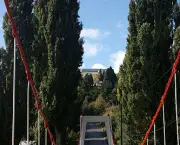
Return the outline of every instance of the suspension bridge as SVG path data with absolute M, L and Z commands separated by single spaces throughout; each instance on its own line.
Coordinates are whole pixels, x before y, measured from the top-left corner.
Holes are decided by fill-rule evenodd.
M 29 137 L 29 94 L 30 88 L 31 88 L 34 98 L 36 102 L 36 106 L 38 113 L 38 145 L 40 145 L 40 125 L 39 121 L 40 115 L 42 119 L 43 119 L 45 131 L 45 145 L 47 145 L 47 134 L 49 134 L 49 137 L 52 145 L 57 145 L 49 127 L 48 121 L 47 120 L 43 112 L 41 104 L 38 98 L 38 93 L 35 87 L 33 79 L 29 69 L 29 67 L 24 54 L 20 39 L 18 34 L 16 25 L 11 13 L 11 10 L 9 5 L 8 0 L 4 0 L 7 11 L 8 16 L 12 29 L 12 33 L 14 40 L 14 60 L 13 81 L 13 107 L 12 128 L 12 145 L 14 145 L 15 129 L 15 97 L 16 65 L 16 46 L 18 46 L 18 50 L 19 50 L 22 61 L 23 62 L 27 78 L 28 85 L 27 92 L 27 140 L 26 144 L 30 144 Z M 111 121 L 111 117 L 109 116 L 80 116 L 80 133 L 78 145 L 114 145 L 112 126 Z M 173 80 L 174 78 L 175 84 L 175 105 L 176 123 L 177 145 L 179 145 L 178 120 L 177 98 L 176 76 L 177 66 L 179 62 L 180 58 L 180 51 L 179 51 L 176 59 L 172 68 L 172 71 L 168 81 L 166 85 L 165 90 L 163 94 L 158 107 L 151 121 L 148 129 L 140 145 L 144 145 L 146 144 L 148 145 L 148 138 L 150 133 L 153 128 L 154 130 L 154 140 L 153 138 L 154 145 L 156 145 L 156 121 L 160 111 L 163 110 L 163 123 L 164 141 L 164 145 L 166 145 L 166 135 L 165 124 L 166 126 L 164 111 L 164 104 L 168 91 Z M 103 122 L 105 127 L 105 131 L 107 136 L 104 136 L 102 127 L 98 127 L 97 123 L 99 122 Z

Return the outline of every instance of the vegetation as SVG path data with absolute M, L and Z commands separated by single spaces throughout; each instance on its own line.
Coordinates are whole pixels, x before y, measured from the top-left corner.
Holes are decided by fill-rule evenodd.
M 12 85 L 13 73 L 13 46 L 14 42 L 13 40 L 11 26 L 8 20 L 7 14 L 5 14 L 4 17 L 3 27 L 4 31 L 4 37 L 6 46 L 6 50 L 5 51 L 2 47 L 1 50 L 1 60 L 3 63 L 1 64 L 2 78 L 3 82 L 1 87 L 3 88 L 2 91 L 3 91 L 1 96 L 0 94 L 1 101 L 2 98 L 2 104 L 7 104 L 5 105 L 1 105 L 0 108 L 3 110 L 1 115 L 0 120 L 2 127 L 2 132 L 0 135 L 0 139 L 2 144 L 10 144 L 11 139 L 11 135 L 12 113 L 12 89 L 13 83 Z M 14 19 L 15 19 L 19 34 L 22 41 L 22 44 L 24 48 L 25 54 L 31 66 L 31 45 L 33 40 L 32 25 L 32 0 L 28 0 L 24 2 L 23 0 L 18 0 L 20 1 L 14 1 L 13 4 L 12 10 Z M 16 137 L 15 140 L 15 144 L 17 145 L 25 134 L 26 130 L 26 97 L 25 97 L 27 93 L 27 82 L 25 73 L 19 53 L 17 53 L 17 58 L 16 81 L 16 124 L 15 124 L 18 129 L 15 130 Z M 20 13 L 25 10 L 23 9 L 27 9 L 25 13 Z M 10 1 L 10 5 L 12 5 L 12 1 Z M 33 117 L 30 118 L 33 120 Z
M 163 93 L 170 73 L 169 69 L 171 68 L 173 60 L 169 58 L 172 54 L 172 50 L 171 48 L 172 44 L 173 34 L 177 27 L 178 26 L 174 27 L 172 22 L 177 21 L 176 25 L 177 25 L 179 17 L 177 12 L 174 20 L 172 14 L 176 9 L 176 13 L 179 6 L 178 6 L 176 1 L 166 0 L 155 1 L 137 0 L 138 1 L 131 0 L 129 7 L 129 18 L 128 16 L 129 24 L 129 35 L 127 41 L 128 42 L 126 52 L 125 58 L 122 66 L 120 67 L 118 85 L 122 99 L 121 103 L 123 107 L 123 144 L 136 144 L 140 143 L 142 139 L 142 135 L 146 132 L 148 126 L 147 125 L 154 114 L 159 103 L 161 97 Z M 168 110 L 166 108 L 166 121 L 168 122 L 175 118 L 173 114 L 174 108 L 172 105 L 172 99 L 167 99 L 165 105 Z M 175 133 L 173 129 L 170 129 L 167 136 L 167 140 L 168 144 L 176 144 L 176 139 L 172 137 L 172 133 L 175 137 Z M 163 144 L 163 131 L 162 129 L 157 132 L 157 140 L 159 144 Z M 156 128 L 162 128 L 162 115 L 161 112 L 156 123 Z M 168 96 L 173 96 L 172 91 L 173 90 L 169 90 Z M 174 128 L 174 123 L 170 127 Z M 167 72 L 165 76 L 164 75 L 165 72 Z
M 79 4 L 77 1 L 71 2 L 65 2 L 57 0 L 52 0 L 54 1 L 43 2 L 35 4 L 35 15 L 38 21 L 45 19 L 43 24 L 40 25 L 43 27 L 43 36 L 45 40 L 45 47 L 47 54 L 46 60 L 48 60 L 46 68 L 47 70 L 46 75 L 42 77 L 42 80 L 40 86 L 40 96 L 42 99 L 44 110 L 45 111 L 49 121 L 52 127 L 55 132 L 56 140 L 57 144 L 65 144 L 67 139 L 67 127 L 70 129 L 77 129 L 73 127 L 76 126 L 77 121 L 79 118 L 78 110 L 76 110 L 78 103 L 74 103 L 78 100 L 77 91 L 77 87 L 79 83 L 81 76 L 79 68 L 82 64 L 83 46 L 82 48 L 83 41 L 80 37 L 80 33 L 82 29 L 82 25 L 79 21 L 78 17 Z
M 69 139 L 71 135 L 74 136 L 72 132 L 77 132 L 79 120 L 81 103 L 78 97 L 78 87 L 81 76 L 79 68 L 82 64 L 83 46 L 83 41 L 80 37 L 80 33 L 82 29 L 82 25 L 79 19 L 78 11 L 79 9 L 79 2 L 75 0 L 68 2 L 56 0 L 46 1 L 36 1 L 34 4 L 32 0 L 22 1 L 24 0 L 13 1 L 13 7 L 11 7 L 14 19 L 18 28 L 18 32 L 28 61 L 35 80 L 36 86 L 39 91 L 39 96 L 41 100 L 45 114 L 48 118 L 51 129 L 56 138 L 57 145 L 64 144 L 71 140 Z M 12 99 L 10 99 L 12 95 L 12 68 L 11 68 L 13 60 L 13 40 L 11 30 L 11 26 L 8 21 L 7 14 L 5 14 L 3 23 L 5 43 L 6 43 L 6 51 L 1 48 L 1 61 L 3 62 L 0 66 L 3 76 L 1 79 L 3 83 L 2 86 L 0 100 L 4 99 L 2 103 L 7 105 L 2 105 L 0 106 L 2 113 L 0 118 L 0 122 L 3 124 L 3 132 L 0 136 L 1 144 L 10 144 L 11 138 L 11 133 Z M 23 65 L 18 52 L 16 79 L 16 127 L 20 129 L 16 129 L 16 140 L 15 144 L 18 145 L 25 134 L 26 130 L 26 94 L 27 82 Z M 32 110 L 32 118 L 31 122 L 32 130 L 32 134 L 36 134 L 36 125 L 37 111 Z M 12 6 L 12 1 L 10 1 L 10 5 Z M 1 122 L 6 122 L 7 125 L 3 123 Z
M 79 68 L 82 64 L 83 50 L 84 39 L 80 38 L 80 34 L 83 27 L 79 19 L 79 2 L 76 0 L 65 1 L 61 0 L 50 0 L 33 2 L 33 0 L 17 0 L 13 2 L 13 7 L 11 7 L 25 54 L 31 69 L 43 108 L 49 122 L 51 130 L 56 139 L 57 145 L 74 145 L 78 143 L 79 129 L 79 118 L 80 114 L 87 115 L 111 115 L 116 145 L 130 145 L 139 144 L 155 112 L 165 88 L 170 72 L 172 66 L 180 46 L 180 6 L 176 0 L 131 0 L 129 6 L 128 23 L 129 21 L 127 44 L 125 57 L 123 63 L 120 68 L 117 76 L 111 66 L 104 72 L 101 71 L 95 75 L 87 74 L 82 78 Z M 13 68 L 13 48 L 14 42 L 11 32 L 11 28 L 6 12 L 3 21 L 4 36 L 6 49 L 0 47 L 0 126 L 1 130 L 0 139 L 0 143 L 9 145 L 11 140 L 12 108 L 12 90 Z M 18 145 L 21 140 L 25 137 L 26 127 L 26 94 L 27 82 L 23 65 L 19 53 L 17 53 L 16 100 L 16 128 L 15 145 Z M 175 120 L 174 109 L 174 100 L 169 96 L 174 96 L 174 86 L 172 85 L 168 93 L 168 96 L 165 104 L 166 118 L 167 123 Z M 31 93 L 30 108 L 31 108 L 30 119 L 30 135 L 33 140 L 37 141 L 37 112 L 33 107 L 34 101 Z M 168 126 L 167 139 L 167 144 L 176 144 L 176 137 L 175 122 Z M 157 144 L 163 144 L 163 135 L 162 124 L 162 113 L 161 111 L 155 126 L 159 129 L 157 133 Z M 44 138 L 44 129 L 42 119 L 41 122 L 41 137 Z M 180 94 L 180 87 L 178 84 L 178 94 Z M 176 79 L 180 84 L 180 78 Z M 12 0 L 9 3 L 12 6 Z M 150 135 L 149 140 L 153 137 Z M 177 75 L 180 75 L 178 70 Z

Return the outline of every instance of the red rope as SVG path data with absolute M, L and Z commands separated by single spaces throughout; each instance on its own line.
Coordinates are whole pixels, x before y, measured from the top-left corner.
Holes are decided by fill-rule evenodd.
M 17 32 L 17 28 L 13 19 L 12 14 L 11 16 L 11 11 L 10 9 L 8 0 L 4 0 L 8 15 L 10 23 L 11 23 L 12 29 L 12 34 L 15 39 L 16 39 L 17 45 L 19 49 L 20 55 L 25 68 L 27 79 L 30 83 L 33 94 L 35 98 L 36 104 L 36 108 L 40 111 L 40 115 L 41 115 L 44 122 L 44 127 L 47 128 L 49 136 L 50 136 L 51 143 L 54 145 L 56 145 L 54 138 L 49 128 L 48 122 L 43 112 L 42 107 L 38 98 L 37 90 L 36 89 L 34 85 L 34 81 L 33 80 L 29 69 L 28 64 L 25 57 L 22 47 L 19 36 Z
M 146 141 L 153 126 L 154 125 L 158 115 L 163 105 L 166 98 L 167 94 L 168 91 L 174 76 L 177 70 L 176 71 L 177 67 L 178 63 L 179 63 L 180 57 L 180 51 L 179 49 L 178 55 L 174 63 L 172 71 L 169 79 L 165 89 L 164 93 L 162 97 L 159 105 L 154 116 L 148 129 L 142 142 L 141 145 L 144 145 Z

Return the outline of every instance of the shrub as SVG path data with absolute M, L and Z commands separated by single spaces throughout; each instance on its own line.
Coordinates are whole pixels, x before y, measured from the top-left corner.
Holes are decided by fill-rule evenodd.
M 102 95 L 101 93 L 96 100 L 94 104 L 94 106 L 96 114 L 97 115 L 103 114 L 103 112 L 104 112 L 107 105 L 107 104 Z
M 94 115 L 95 114 L 94 111 L 94 102 L 90 103 L 88 103 L 88 99 L 86 98 L 83 103 L 82 110 L 84 115 Z
M 103 114 L 103 111 L 104 113 L 106 106 L 107 108 L 107 104 L 102 95 L 100 94 L 94 102 L 88 103 L 87 97 L 85 100 L 84 100 L 82 108 L 84 116 L 85 115 L 99 115 Z
M 67 143 L 65 144 L 70 145 L 77 145 L 78 143 L 79 136 L 79 132 L 75 132 L 74 130 L 69 130 L 71 129 L 67 128 L 67 132 L 68 136 L 67 135 L 68 139 L 67 137 Z

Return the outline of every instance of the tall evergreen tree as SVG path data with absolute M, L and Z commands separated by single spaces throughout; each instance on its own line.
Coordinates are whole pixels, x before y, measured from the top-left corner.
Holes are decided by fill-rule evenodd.
M 8 144 L 10 143 L 9 140 L 11 136 L 11 132 L 10 128 L 11 118 L 12 118 L 10 113 L 8 112 L 11 112 L 10 108 L 11 110 L 10 104 L 11 106 L 9 99 L 11 99 L 11 96 L 13 96 L 8 92 L 13 88 L 8 88 L 10 87 L 9 84 L 13 84 L 8 81 L 10 81 L 9 78 L 10 76 L 8 75 L 10 70 L 10 66 L 9 63 L 10 59 L 7 54 L 6 50 L 2 48 L 0 48 L 0 83 L 1 81 L 0 86 L 0 124 L 1 130 L 0 139 L 3 144 Z
M 102 92 L 104 95 L 105 96 L 108 98 L 108 96 L 111 92 L 112 94 L 112 91 L 115 86 L 117 82 L 117 78 L 116 74 L 115 74 L 113 69 L 111 68 L 113 67 L 109 67 L 106 71 L 104 75 L 103 81 L 102 84 Z
M 123 138 L 124 138 L 123 142 L 126 144 L 135 144 L 136 140 L 134 140 L 134 138 L 133 134 L 137 134 L 135 131 L 137 123 L 134 122 L 135 117 L 137 113 L 136 114 L 134 113 L 135 107 L 135 98 L 139 98 L 140 84 L 140 70 L 141 66 L 140 59 L 140 52 L 138 47 L 137 46 L 137 34 L 138 32 L 136 22 L 137 17 L 136 15 L 137 9 L 137 5 L 134 0 L 132 0 L 129 5 L 129 14 L 128 18 L 129 22 L 129 29 L 128 27 L 129 33 L 127 43 L 125 58 L 123 64 L 123 65 L 120 69 L 119 81 L 120 93 L 122 97 L 122 101 L 121 104 L 123 104 L 123 123 L 125 124 L 126 128 L 125 127 L 123 131 L 124 135 Z
M 63 0 L 50 0 L 48 1 L 41 1 L 36 3 L 34 12 L 38 21 L 41 26 L 42 30 L 42 34 L 38 34 L 45 40 L 44 48 L 47 53 L 48 62 L 47 67 L 47 73 L 42 79 L 40 86 L 40 95 L 43 101 L 44 111 L 49 113 L 45 115 L 47 115 L 51 125 L 54 129 L 56 137 L 57 144 L 65 144 L 67 141 L 67 136 L 66 132 L 68 127 L 73 129 L 78 118 L 79 121 L 79 114 L 76 114 L 75 103 L 77 99 L 77 87 L 79 83 L 81 76 L 79 68 L 82 64 L 83 46 L 82 48 L 83 41 L 80 37 L 80 33 L 82 29 L 82 25 L 79 21 L 78 11 L 79 9 L 79 2 L 76 0 L 65 1 Z
M 88 92 L 93 85 L 93 79 L 92 74 L 86 74 L 84 77 L 83 81 L 83 85 L 86 86 L 87 90 L 84 90 Z
M 150 83 L 150 80 L 154 80 L 152 81 L 154 82 L 160 78 L 170 69 L 172 65 L 170 59 L 170 54 L 172 42 L 173 25 L 172 24 L 173 3 L 175 1 L 171 0 L 161 0 L 155 2 L 154 7 L 155 11 L 154 16 L 154 23 L 153 44 L 152 52 L 153 52 L 151 63 L 153 64 L 151 68 L 152 70 L 153 68 L 154 72 L 151 77 L 148 78 Z M 145 93 L 151 98 L 150 109 L 152 111 L 151 116 L 154 115 L 155 111 L 156 110 L 159 103 L 161 97 L 163 93 L 168 79 L 170 74 L 170 72 L 159 81 L 155 84 L 156 85 L 151 84 L 152 87 Z M 165 105 L 167 109 L 165 109 L 167 115 L 166 116 L 166 120 L 167 122 L 171 120 L 174 118 L 173 113 L 174 111 L 172 103 L 173 100 L 168 97 L 173 96 L 171 88 L 168 93 L 168 96 Z M 160 144 L 161 142 L 162 145 L 163 141 L 162 131 L 157 132 L 157 139 L 158 137 Z M 168 138 L 167 140 L 169 141 L 168 144 L 176 144 L 175 142 L 175 138 Z M 162 123 L 161 119 L 158 119 L 156 125 L 157 123 L 157 127 L 161 127 Z M 171 134 L 175 134 L 174 130 L 168 133 Z M 159 116 L 159 118 L 162 118 L 162 112 Z M 146 60 L 148 61 L 148 59 L 146 56 Z
M 175 26 L 176 29 L 180 24 L 180 6 L 178 2 L 176 1 L 178 0 L 174 0 L 173 7 L 174 5 L 174 9 L 173 13 L 174 12 L 173 14 Z
M 153 116 L 158 105 L 166 83 L 168 78 L 168 75 L 159 81 L 155 84 L 153 83 L 157 80 L 170 68 L 170 47 L 172 43 L 172 21 L 173 5 L 174 1 L 164 0 L 156 1 L 136 0 L 136 2 L 132 0 L 129 7 L 129 35 L 127 41 L 128 42 L 127 47 L 125 58 L 122 66 L 120 70 L 120 76 L 119 81 L 120 93 L 123 98 L 123 110 L 125 115 L 124 118 L 124 123 L 128 126 L 124 132 L 129 138 L 128 138 L 132 144 L 136 144 L 142 139 L 137 135 L 145 132 L 147 128 L 145 128 L 148 121 Z M 157 137 L 160 142 L 162 142 L 163 137 L 161 132 L 157 133 Z M 167 104 L 168 108 L 172 108 L 170 100 L 167 100 Z M 161 120 L 157 121 L 157 126 L 162 126 Z M 167 120 L 172 118 L 172 115 L 167 115 Z M 172 114 L 172 109 L 169 109 L 168 114 Z M 141 119 L 141 117 L 144 113 L 145 119 Z M 125 138 L 124 142 L 128 142 Z M 173 143 L 173 139 L 169 142 Z M 139 122 L 143 122 L 140 125 Z M 133 137 L 134 133 L 136 135 Z
M 29 62 L 30 62 L 31 56 L 31 45 L 33 37 L 32 28 L 32 6 L 33 0 L 25 0 L 27 1 L 19 0 L 13 0 L 9 1 L 10 4 L 13 17 L 17 26 L 17 30 L 19 34 L 21 42 L 25 52 L 25 55 Z M 16 120 L 15 127 L 16 125 L 15 135 L 16 133 L 15 140 L 15 144 L 18 145 L 25 132 L 26 128 L 26 95 L 27 82 L 23 65 L 19 54 L 17 50 L 17 59 L 16 80 Z M 4 17 L 3 25 L 4 33 L 5 45 L 6 43 L 7 56 L 9 57 L 8 66 L 12 66 L 13 61 L 13 46 L 14 42 L 13 40 L 11 26 L 10 24 L 6 13 Z M 12 75 L 13 77 L 12 67 L 8 71 L 5 77 L 9 83 L 7 84 L 8 92 L 6 97 L 8 98 L 6 104 L 7 102 L 9 110 L 6 115 L 11 117 L 7 120 L 8 124 L 7 127 L 6 125 L 8 131 L 11 132 L 9 129 L 12 123 L 12 118 L 11 120 L 12 112 Z M 8 138 L 8 143 L 7 142 L 3 143 L 3 141 L 0 143 L 4 144 L 9 144 L 9 143 L 11 137 L 11 133 L 7 134 L 6 138 Z

